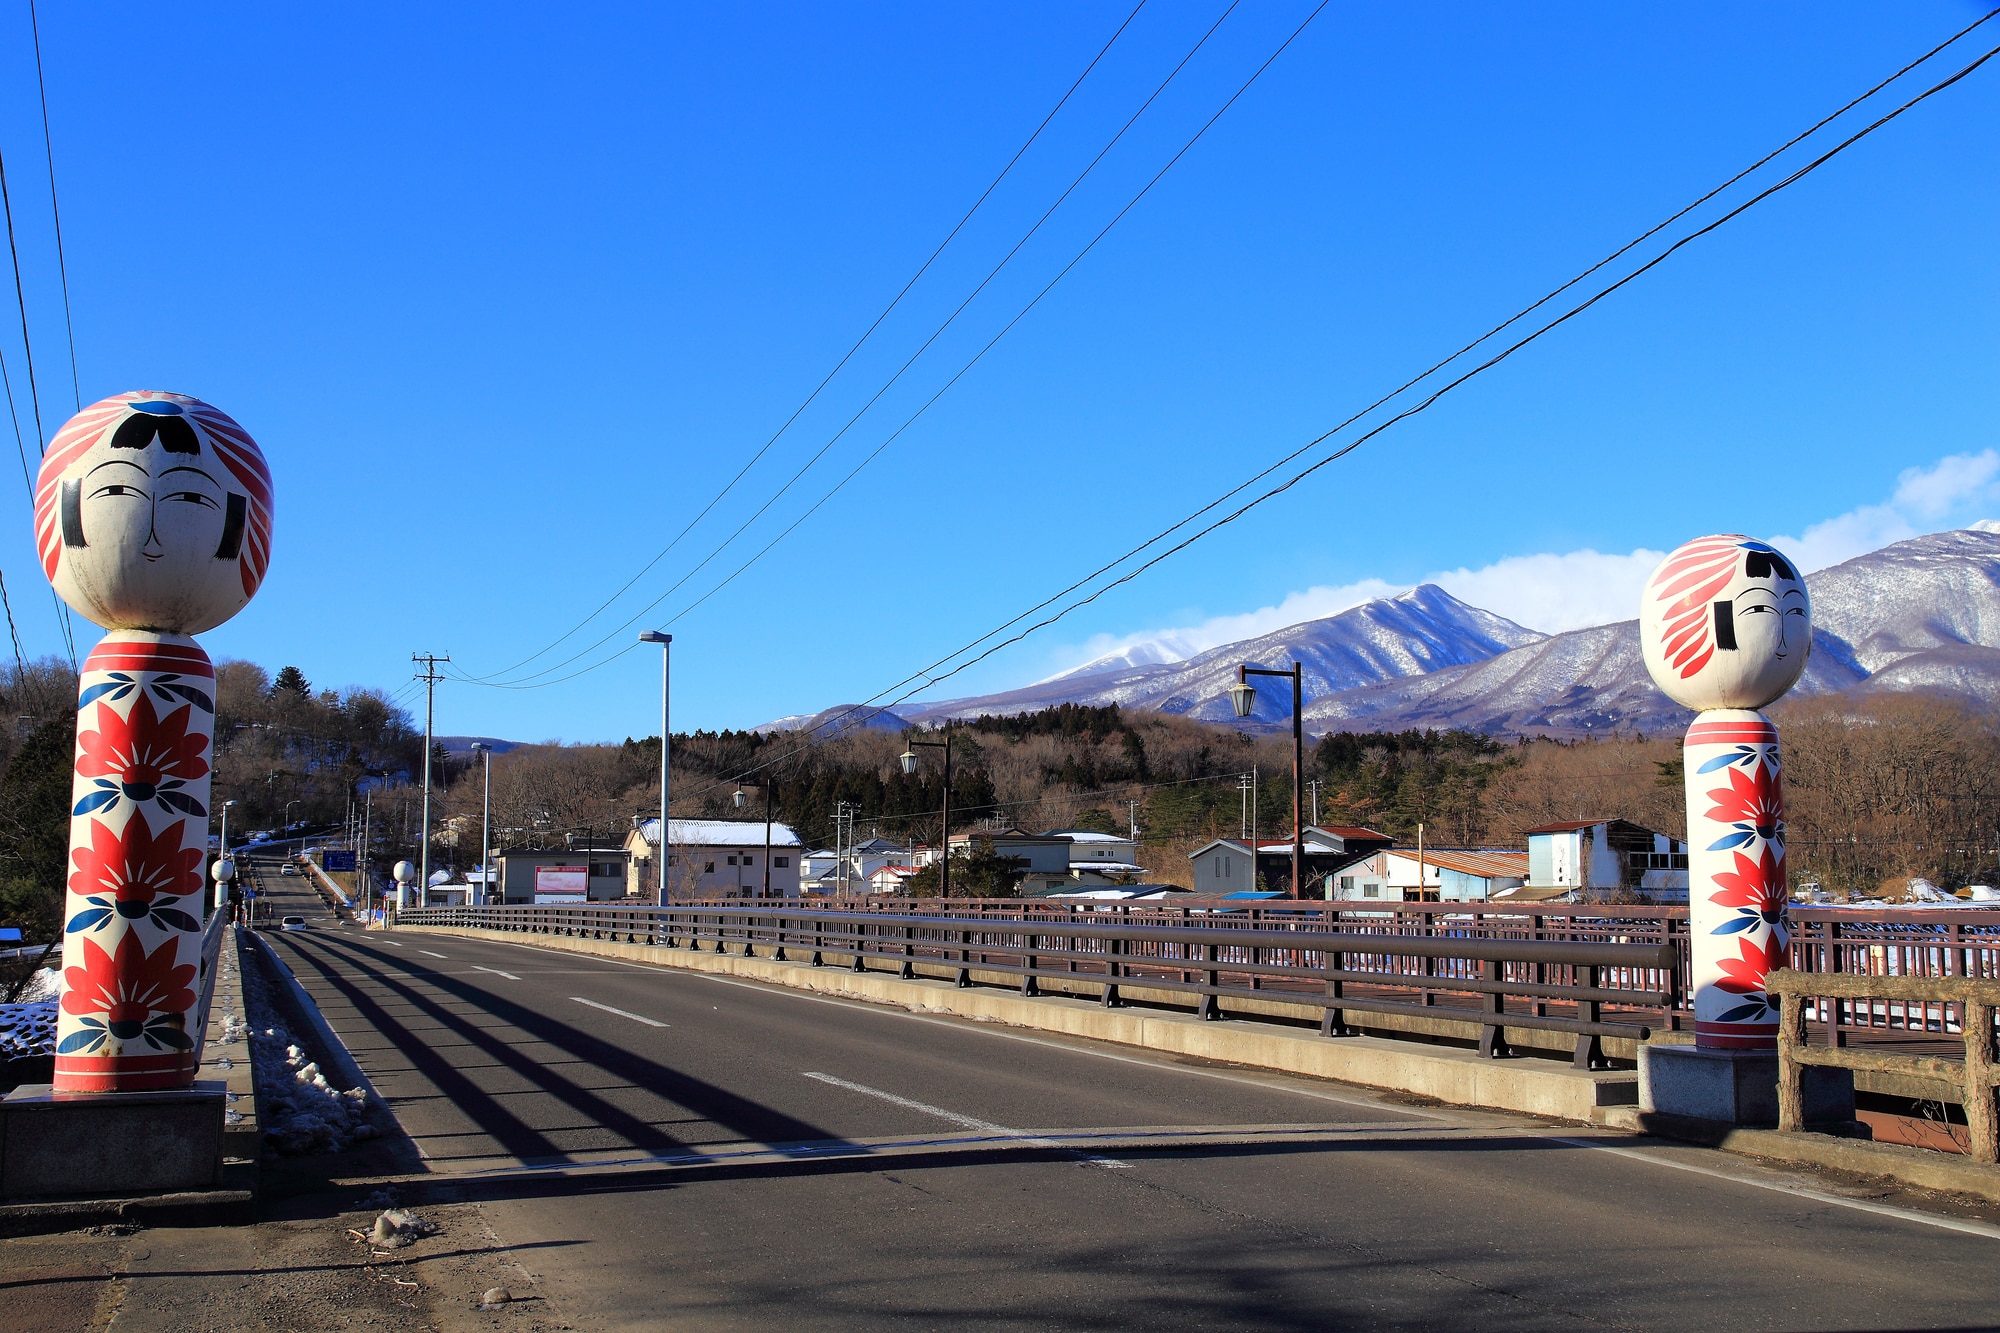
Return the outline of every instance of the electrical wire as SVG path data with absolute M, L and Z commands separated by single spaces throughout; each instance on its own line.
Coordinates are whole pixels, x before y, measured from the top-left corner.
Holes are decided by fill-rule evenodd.
M 1158 170 L 1136 194 L 1132 196 L 1111 220 L 1074 256 L 1065 265 L 1047 284 L 1043 286 L 1029 302 L 1024 306 L 969 360 L 954 374 L 893 432 L 886 438 L 852 470 L 830 490 L 825 493 L 802 515 L 791 523 L 769 543 L 752 556 L 721 582 L 676 614 L 668 623 L 677 621 L 730 583 L 757 562 L 787 536 L 796 531 L 800 525 L 830 501 L 880 455 L 892 443 L 903 434 L 970 371 L 1033 310 L 1042 302 L 1053 289 L 1091 253 L 1132 209 L 1137 206 L 1180 160 L 1205 136 L 1208 131 L 1249 89 L 1277 59 L 1304 31 L 1326 7 L 1330 0 L 1321 0 L 1320 4 L 1309 13 L 1305 19 L 1258 67 L 1238 88 L 1226 102 L 1198 128 L 1165 165 Z M 675 590 L 687 581 L 684 578 L 639 611 L 628 621 L 601 638 L 597 642 L 553 667 L 547 668 L 517 682 L 498 682 L 486 678 L 468 682 L 486 685 L 495 688 L 520 689 L 531 689 L 542 688 L 575 679 L 580 676 L 599 669 L 622 656 L 636 645 L 628 645 L 593 664 L 572 673 L 549 680 L 536 680 L 535 676 L 543 676 L 575 661 L 607 643 L 619 633 L 628 628 L 667 598 Z M 1203 43 L 1197 43 L 1196 48 L 1180 63 L 1183 67 Z M 701 563 L 705 564 L 722 550 L 721 546 Z M 1163 82 L 1152 96 L 1157 97 L 1160 91 L 1167 85 Z M 1202 42 L 1206 41 L 1208 36 L 1212 34 L 1215 28 L 1211 28 L 1208 34 L 1204 35 Z M 796 481 L 803 474 L 802 470 L 792 481 Z M 1128 121 L 1124 129 L 1129 129 L 1132 122 Z M 1181 66 L 1177 66 L 1174 73 L 1178 73 Z M 1216 27 L 1223 21 L 1218 18 Z M 1225 11 L 1223 18 L 1227 17 L 1229 11 Z M 1149 106 L 1153 98 L 1149 98 L 1147 104 Z M 1078 176 L 1077 181 L 1081 182 L 1082 176 Z M 699 565 L 690 574 L 699 570 Z M 793 483 L 787 482 L 787 489 Z M 1104 153 L 1099 153 L 1100 161 Z M 1041 221 L 1046 221 L 1046 213 Z M 988 274 L 989 282 L 993 274 Z M 1136 113 L 1132 120 L 1138 119 Z M 1076 188 L 1074 182 L 1070 189 Z M 737 535 L 744 529 L 739 528 Z M 1125 133 L 1122 128 L 1119 135 Z M 813 461 L 817 462 L 817 454 Z M 964 310 L 962 304 L 959 310 Z M 1094 159 L 1092 166 L 1097 163 Z M 1169 75 L 1169 82 L 1173 76 Z M 1086 175 L 1090 168 L 1086 168 Z M 1067 197 L 1067 190 L 1063 198 Z M 1012 258 L 1012 251 L 1008 257 Z M 956 311 L 952 318 L 956 318 Z M 1232 3 L 1231 10 L 1235 7 Z M 1141 112 L 1145 109 L 1142 105 Z M 1117 141 L 1114 137 L 1113 144 Z M 1109 150 L 1108 144 L 1105 151 Z M 1039 221 L 1036 226 L 1041 226 Z M 908 368 L 907 362 L 904 369 Z M 733 535 L 730 540 L 735 540 Z M 1050 213 L 1054 211 L 1052 206 Z M 997 266 L 994 272 L 998 272 Z M 928 341 L 925 346 L 929 346 Z M 826 451 L 822 449 L 822 454 Z
M 50 190 L 51 209 L 72 377 L 75 410 L 81 411 L 80 380 L 78 372 L 70 296 L 67 280 L 65 251 L 62 236 L 43 63 L 35 0 L 28 0 Z
M 1223 23 L 1238 6 L 1241 0 L 1233 0 L 1223 13 L 1204 33 L 1201 37 L 1174 68 L 1168 74 L 1134 113 L 1074 179 L 1069 185 L 1027 231 L 988 273 L 973 290 L 929 336 L 902 364 L 890 377 L 848 420 L 845 424 L 816 451 L 794 474 L 733 532 L 674 583 L 651 602 L 641 608 L 623 623 L 615 627 L 591 644 L 559 662 L 514 682 L 496 682 L 492 676 L 478 677 L 478 683 L 487 684 L 498 684 L 507 688 L 535 688 L 528 682 L 534 682 L 538 677 L 548 675 L 558 671 L 595 651 L 614 639 L 620 634 L 628 630 L 653 609 L 681 588 L 706 566 L 718 557 L 787 493 L 851 430 L 902 378 L 911 368 L 956 321 L 959 317 L 986 289 L 1000 273 L 1040 230 L 1043 226 L 1070 197 L 1074 192 L 1130 130 L 1194 57 L 1206 44 Z M 1092 242 L 1067 265 L 1057 279 L 1048 284 L 1036 298 L 1007 324 L 1000 334 L 995 336 L 978 354 L 947 382 L 944 389 L 939 390 L 919 411 L 916 415 L 920 415 L 950 388 L 1000 340 L 1029 310 L 1033 308 L 1054 284 L 1080 261 L 1110 229 L 1151 188 L 1151 183 L 1120 212 L 1120 214 Z M 871 453 L 861 466 L 864 467 L 883 451 L 889 442 L 899 436 L 917 418 L 914 416 Z M 861 469 L 859 467 L 844 480 L 809 510 L 808 514 L 815 512 L 855 475 Z M 760 552 L 743 567 L 748 568 L 749 564 L 754 564 L 764 553 Z M 622 649 L 609 660 L 613 660 L 630 649 L 628 644 L 627 649 Z M 796 522 L 785 530 L 789 532 L 797 527 Z M 1328 0 L 1323 0 L 1319 8 L 1323 9 Z M 1216 118 L 1211 118 L 1210 124 L 1221 115 L 1219 111 Z M 724 584 L 734 579 L 734 574 L 730 580 L 725 580 Z M 1165 168 L 1158 175 L 1165 175 Z M 1311 15 L 1305 22 L 1311 23 Z M 1318 12 L 1317 8 L 1313 13 L 1315 17 Z M 1254 74 L 1251 81 L 1254 82 L 1256 76 Z M 1158 176 L 1156 176 L 1153 183 L 1157 182 Z M 1236 98 L 1231 98 L 1232 105 Z M 1178 161 L 1179 153 L 1174 160 Z M 1202 133 L 1207 129 L 1204 125 Z M 1187 151 L 1185 146 L 1181 152 Z M 1266 66 L 1271 62 L 1267 59 Z M 1300 31 L 1305 26 L 1301 24 Z M 503 672 L 494 675 L 507 674 Z M 1282 45 L 1278 50 L 1283 51 Z M 1237 95 L 1241 96 L 1241 89 Z M 706 600 L 706 596 L 699 600 Z M 1199 132 L 1195 138 L 1200 137 Z M 1188 146 L 1192 145 L 1192 139 Z M 1228 109 L 1226 104 L 1224 110 Z M 1258 73 L 1262 72 L 1261 67 Z M 1289 45 L 1289 41 L 1284 45 Z
M 1578 315 L 1647 272 L 1690 243 L 1716 230 L 1757 204 L 1804 178 L 1822 165 L 1924 101 L 1965 78 L 2000 53 L 1997 46 L 1868 125 L 1720 217 L 1673 242 L 1658 255 L 1423 398 L 1293 476 L 1107 584 L 940 674 L 934 670 L 1001 631 L 991 631 L 968 646 L 847 709 L 847 715 L 875 708 L 891 708 L 919 692 L 956 675 L 997 652 L 1058 621 L 1289 489 L 1398 423 L 1424 411 L 1447 394 Z M 859 723 L 850 721 L 842 731 L 821 734 L 841 719 L 837 716 L 815 732 L 816 739 L 828 739 Z M 1098 572 L 1105 572 L 1161 540 L 1154 538 Z M 1092 581 L 1093 575 L 1041 604 L 1045 607 Z M 1341 429 L 1336 427 L 1290 456 L 1294 459 Z M 879 700 L 915 680 L 914 686 L 884 705 Z M 758 766 L 759 770 L 790 756 L 780 755 Z M 1187 525 L 1185 518 L 1166 530 L 1169 534 Z M 1007 622 L 1008 626 L 1021 623 L 1032 611 Z M 1214 501 L 1197 514 L 1216 508 Z
M 1148 0 L 1140 0 L 1053 107 L 912 276 L 816 386 L 738 472 L 670 542 L 615 593 L 557 639 L 513 665 L 477 679 L 484 680 L 514 672 L 558 646 L 606 610 L 678 545 L 765 455 L 819 396 L 910 292 L 1016 166 L 1141 12 Z

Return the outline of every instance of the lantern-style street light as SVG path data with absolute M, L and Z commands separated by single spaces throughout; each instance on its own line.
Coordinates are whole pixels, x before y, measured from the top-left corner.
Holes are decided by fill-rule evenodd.
M 947 726 L 942 741 L 910 740 L 905 751 L 899 758 L 904 775 L 915 775 L 919 758 L 914 752 L 914 748 L 938 748 L 944 751 L 943 774 L 943 792 L 940 835 L 941 849 L 939 895 L 941 903 L 949 897 L 949 820 L 952 766 L 951 736 Z
M 765 823 L 763 883 L 762 897 L 769 899 L 772 895 L 771 880 L 772 830 L 772 805 L 775 783 L 767 781 L 763 784 Z M 739 809 L 745 808 L 751 798 L 751 791 L 740 787 L 734 793 L 734 804 Z
M 1303 758 L 1302 667 L 1295 661 L 1290 670 L 1278 670 L 1245 665 L 1239 666 L 1239 680 L 1229 691 L 1233 710 L 1239 718 L 1250 718 L 1256 702 L 1256 692 L 1246 679 L 1251 674 L 1290 678 L 1293 686 L 1292 712 L 1294 737 L 1292 873 L 1291 897 L 1295 899 L 1303 898 L 1303 852 L 1302 797 Z M 1252 832 L 1253 876 L 1258 852 Z

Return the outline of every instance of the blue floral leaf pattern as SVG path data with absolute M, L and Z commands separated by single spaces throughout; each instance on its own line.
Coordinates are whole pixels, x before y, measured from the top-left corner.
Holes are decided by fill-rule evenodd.
M 93 1050 L 105 1041 L 107 1035 L 102 1029 L 96 1030 L 86 1028 L 72 1033 L 61 1041 L 57 1048 L 57 1054 L 71 1054 Z
M 1726 850 L 1741 846 L 1755 839 L 1755 831 L 1738 832 L 1728 835 L 1711 845 L 1708 850 L 1713 851 Z
M 150 913 L 154 919 L 170 927 L 186 931 L 199 931 L 200 923 L 188 913 L 177 909 L 156 908 Z
M 95 908 L 77 913 L 65 926 L 65 934 L 93 930 L 101 925 L 115 914 L 111 909 Z
M 184 793 L 172 791 L 159 791 L 156 798 L 160 804 L 193 816 L 205 817 L 207 813 L 203 805 Z
M 1762 923 L 1762 918 L 1754 913 L 1748 916 L 1741 916 L 1723 924 L 1710 933 L 1717 935 L 1734 934 L 1755 928 Z
M 119 797 L 119 791 L 114 790 L 101 790 L 87 795 L 76 804 L 72 812 L 72 817 L 78 817 L 92 813 L 116 802 Z

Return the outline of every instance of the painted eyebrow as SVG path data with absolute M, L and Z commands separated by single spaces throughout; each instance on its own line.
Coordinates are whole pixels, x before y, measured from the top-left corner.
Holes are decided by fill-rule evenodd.
M 113 458 L 94 466 L 84 475 L 89 475 L 105 467 L 117 465 L 127 466 L 139 471 L 144 475 L 151 476 L 144 467 L 130 460 Z
M 214 484 L 215 478 L 202 469 L 188 465 L 181 465 L 165 469 L 159 476 L 164 477 L 179 472 L 193 472 Z

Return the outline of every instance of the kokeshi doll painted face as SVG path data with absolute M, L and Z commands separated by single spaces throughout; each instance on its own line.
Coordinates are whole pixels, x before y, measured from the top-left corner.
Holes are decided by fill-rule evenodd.
M 1669 554 L 1651 575 L 1642 598 L 1640 626 L 1644 659 L 1655 684 L 1674 701 L 1692 710 L 1761 709 L 1786 694 L 1805 669 L 1811 645 L 1810 602 L 1806 588 L 1794 565 L 1769 545 L 1738 535 L 1713 535 L 1690 541 Z
M 192 635 L 220 625 L 244 607 L 260 585 L 270 558 L 273 496 L 269 469 L 256 443 L 230 416 L 191 396 L 159 392 L 132 392 L 101 400 L 76 415 L 58 432 L 43 460 L 35 496 L 36 543 L 46 573 L 60 596 L 79 613 L 105 629 L 128 629 Z

